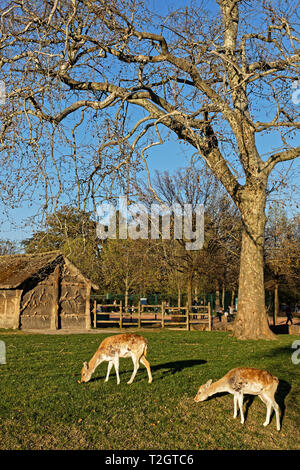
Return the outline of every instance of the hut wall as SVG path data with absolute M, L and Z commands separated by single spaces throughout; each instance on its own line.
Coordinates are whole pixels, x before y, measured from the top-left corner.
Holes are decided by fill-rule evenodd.
M 51 318 L 57 301 L 56 288 L 56 281 L 55 272 L 52 272 L 42 280 L 35 282 L 33 280 L 25 286 L 24 292 L 21 301 L 20 314 L 20 323 L 22 328 L 27 329 L 47 329 L 51 328 Z
M 18 289 L 0 289 L 0 328 L 45 329 L 74 329 L 83 330 L 91 327 L 90 298 L 91 283 L 85 280 L 81 273 L 70 262 L 59 260 L 59 263 L 53 263 L 40 270 L 35 274 L 23 282 Z
M 87 329 L 86 316 L 86 306 L 89 301 L 89 289 L 86 283 L 85 283 L 71 266 L 64 265 L 62 270 L 60 290 L 60 310 L 59 308 L 60 316 L 60 327 L 64 329 Z
M 7 328 L 18 329 L 19 325 L 20 301 L 22 290 L 6 289 L 0 289 L 0 328 L 4 328 L 9 329 Z

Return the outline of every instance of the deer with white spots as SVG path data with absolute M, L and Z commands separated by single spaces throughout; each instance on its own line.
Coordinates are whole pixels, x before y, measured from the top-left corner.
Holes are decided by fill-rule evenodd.
M 278 432 L 280 429 L 280 424 L 279 407 L 275 400 L 275 393 L 279 382 L 278 378 L 274 376 L 267 371 L 253 368 L 241 367 L 230 370 L 224 377 L 214 383 L 210 380 L 199 388 L 198 392 L 194 399 L 197 402 L 203 401 L 215 394 L 225 392 L 233 394 L 234 398 L 234 413 L 233 417 L 237 418 L 237 403 L 239 406 L 241 419 L 241 423 L 244 424 L 243 401 L 244 394 L 257 395 L 265 404 L 267 408 L 266 418 L 263 425 L 267 426 L 270 421 L 271 410 L 274 409 L 276 417 L 276 425 Z
M 148 343 L 144 337 L 134 334 L 120 334 L 108 337 L 103 340 L 96 352 L 88 363 L 84 362 L 81 372 L 81 380 L 77 381 L 80 383 L 88 382 L 95 370 L 102 362 L 107 361 L 108 363 L 107 373 L 105 381 L 106 383 L 108 381 L 110 372 L 113 365 L 114 365 L 118 384 L 120 383 L 119 372 L 119 358 L 126 358 L 131 357 L 133 362 L 134 368 L 131 378 L 127 383 L 130 384 L 132 383 L 139 367 L 140 362 L 146 367 L 150 384 L 152 381 L 152 376 L 149 362 L 146 360 L 146 356 Z

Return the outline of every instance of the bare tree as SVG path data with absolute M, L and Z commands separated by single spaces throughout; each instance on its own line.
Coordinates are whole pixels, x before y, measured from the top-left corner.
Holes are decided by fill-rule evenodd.
M 300 261 L 300 217 L 288 218 L 282 208 L 275 206 L 270 208 L 268 215 L 268 220 L 266 226 L 266 245 L 265 250 L 266 272 L 266 277 L 271 283 L 274 290 L 274 323 L 276 323 L 280 311 L 279 307 L 280 301 L 279 294 L 279 290 L 289 292 L 290 298 L 296 296 L 299 291 L 300 279 L 299 273 Z
M 237 316 L 233 331 L 238 338 L 275 338 L 269 328 L 265 308 L 264 277 L 264 247 L 265 209 L 269 176 L 276 165 L 299 157 L 300 147 L 294 144 L 293 135 L 300 127 L 298 108 L 291 98 L 292 85 L 299 77 L 300 58 L 299 47 L 299 10 L 294 1 L 266 0 L 262 1 L 224 0 L 209 3 L 210 10 L 206 12 L 200 2 L 191 1 L 190 7 L 173 11 L 163 18 L 153 14 L 143 0 L 97 0 L 10 0 L 1 11 L 1 46 L 0 66 L 7 83 L 7 105 L 2 111 L 1 139 L 4 171 L 3 190 L 12 191 L 17 178 L 25 184 L 43 178 L 45 190 L 50 191 L 51 180 L 57 175 L 56 190 L 58 194 L 68 189 L 62 179 L 62 167 L 70 176 L 70 162 L 80 192 L 86 183 L 93 184 L 104 175 L 114 174 L 125 165 L 128 158 L 118 158 L 111 149 L 124 143 L 147 165 L 147 156 L 153 145 L 160 144 L 168 137 L 167 132 L 188 144 L 205 162 L 226 189 L 241 212 L 243 228 Z M 274 144 L 263 150 L 257 141 L 274 135 Z M 15 182 L 9 185 L 7 176 L 13 172 Z M 82 151 L 77 153 L 80 128 Z M 60 157 L 53 150 L 60 140 Z M 64 150 L 66 146 L 73 150 L 66 155 Z M 109 126 L 105 130 L 105 119 Z
M 155 180 L 151 189 L 142 186 L 139 191 L 141 199 L 148 205 L 154 203 L 157 199 L 165 206 L 170 208 L 177 204 L 182 207 L 186 204 L 191 205 L 194 214 L 197 205 L 202 204 L 205 210 L 205 238 L 203 248 L 199 250 L 186 250 L 185 239 L 178 239 L 164 241 L 160 244 L 162 261 L 173 274 L 177 272 L 178 282 L 181 274 L 185 280 L 188 304 L 192 306 L 192 297 L 196 279 L 210 280 L 210 289 L 218 289 L 218 285 L 225 286 L 232 274 L 236 273 L 239 262 L 239 253 L 240 237 L 237 233 L 240 229 L 240 218 L 229 197 L 225 192 L 220 183 L 205 165 L 195 165 L 192 161 L 190 166 L 177 170 L 173 175 L 167 171 L 155 173 Z M 173 229 L 173 223 L 171 223 L 171 232 Z M 237 239 L 233 242 L 235 235 Z
M 155 242 L 148 240 L 121 240 L 117 239 L 115 240 L 106 240 L 101 251 L 101 268 L 104 280 L 104 285 L 116 292 L 121 292 L 124 296 L 125 302 L 124 307 L 126 312 L 128 312 L 129 302 L 129 295 L 133 293 L 138 293 L 143 295 L 151 289 L 155 290 L 158 288 L 160 273 L 160 267 L 155 258 Z
M 17 250 L 16 249 L 16 244 L 9 240 L 0 240 L 0 256 L 4 255 L 8 255 L 15 254 Z

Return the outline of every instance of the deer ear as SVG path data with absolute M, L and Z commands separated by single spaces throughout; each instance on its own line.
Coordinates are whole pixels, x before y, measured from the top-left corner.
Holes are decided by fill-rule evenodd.
M 210 386 L 212 383 L 212 379 L 210 379 L 210 381 L 209 379 L 205 385 L 206 390 L 209 386 L 210 388 Z
M 85 369 L 88 369 L 88 363 L 86 362 L 84 362 L 83 365 Z

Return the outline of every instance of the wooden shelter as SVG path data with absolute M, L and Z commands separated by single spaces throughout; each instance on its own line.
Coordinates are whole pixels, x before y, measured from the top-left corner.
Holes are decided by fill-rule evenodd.
M 89 329 L 91 325 L 90 298 L 91 289 L 98 290 L 98 286 L 88 279 L 59 251 L 38 254 L 6 255 L 0 257 L 0 328 L 27 329 Z

